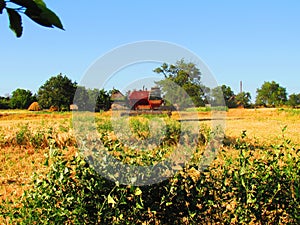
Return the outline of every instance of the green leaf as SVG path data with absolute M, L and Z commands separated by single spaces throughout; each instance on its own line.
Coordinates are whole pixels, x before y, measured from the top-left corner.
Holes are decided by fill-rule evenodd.
M 52 11 L 46 7 L 43 7 L 42 5 L 40 6 L 38 11 L 34 9 L 28 8 L 25 11 L 25 15 L 26 15 L 35 22 L 39 24 L 40 25 L 47 27 L 51 27 L 52 28 L 54 26 L 63 30 L 64 30 L 63 26 L 58 16 Z
M 26 9 L 25 14 L 26 15 L 35 22 L 42 26 L 49 27 L 53 27 L 52 23 L 48 21 L 48 20 L 41 17 L 41 13 L 38 11 L 37 11 L 30 9 Z
M 36 4 L 40 7 L 38 8 L 44 9 L 42 8 L 47 8 L 47 7 L 44 1 L 42 0 L 33 0 L 35 3 Z
M 169 206 L 173 204 L 172 202 L 166 202 L 166 206 Z
M 137 196 L 142 194 L 142 192 L 140 188 L 137 188 L 135 191 L 135 195 Z
M 4 0 L 0 0 L 0 14 L 2 14 L 3 10 L 6 6 L 6 2 Z
M 61 29 L 64 30 L 63 26 L 59 18 L 54 12 L 47 8 L 45 8 L 41 14 L 40 17 L 46 20 L 50 23 L 56 27 Z
M 107 198 L 108 204 L 113 204 L 113 205 L 117 203 L 115 201 L 109 194 Z
M 22 24 L 22 20 L 20 15 L 19 14 L 19 13 L 12 9 L 6 8 L 9 17 L 10 25 L 10 29 L 15 33 L 17 37 L 21 37 L 23 29 Z
M 33 10 L 39 10 L 39 8 L 37 4 L 36 4 L 34 0 L 12 0 L 10 1 L 16 4 L 24 7 L 28 9 L 29 8 Z

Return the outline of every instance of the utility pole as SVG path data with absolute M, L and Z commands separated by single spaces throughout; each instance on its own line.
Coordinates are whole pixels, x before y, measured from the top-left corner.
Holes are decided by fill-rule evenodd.
M 240 93 L 244 92 L 243 91 L 242 81 L 240 81 Z

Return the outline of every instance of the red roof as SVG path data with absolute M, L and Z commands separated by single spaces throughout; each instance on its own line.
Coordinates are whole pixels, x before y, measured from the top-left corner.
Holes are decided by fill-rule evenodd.
M 149 95 L 149 91 L 134 91 L 129 94 L 129 99 L 131 100 L 135 100 L 148 99 Z

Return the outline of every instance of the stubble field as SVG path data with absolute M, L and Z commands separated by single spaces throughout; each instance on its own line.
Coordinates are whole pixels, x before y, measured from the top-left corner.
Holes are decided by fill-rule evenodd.
M 219 168 L 221 172 L 217 177 L 226 183 L 222 184 L 227 187 L 226 182 L 232 180 L 234 184 L 241 182 L 242 185 L 230 189 L 231 192 L 244 192 L 235 188 L 244 189 L 246 197 L 245 204 L 254 208 L 256 213 L 251 210 L 245 215 L 239 211 L 239 203 L 243 197 L 228 198 L 227 194 L 220 194 L 224 199 L 215 197 L 215 204 L 223 207 L 223 214 L 229 218 L 218 218 L 210 208 L 205 210 L 208 219 L 211 212 L 213 218 L 202 221 L 197 213 L 188 212 L 187 215 L 178 216 L 174 221 L 183 224 L 196 224 L 200 221 L 223 224 L 230 223 L 234 224 L 245 223 L 262 224 L 274 216 L 274 221 L 270 220 L 269 224 L 282 223 L 298 223 L 300 214 L 293 217 L 290 209 L 285 210 L 288 206 L 269 207 L 271 203 L 256 203 L 260 206 L 255 206 L 250 200 L 255 198 L 248 189 L 254 185 L 250 181 L 254 179 L 256 175 L 263 176 L 259 171 L 257 161 L 272 167 L 276 164 L 281 171 L 288 165 L 290 169 L 291 177 L 284 179 L 290 179 L 294 182 L 290 189 L 291 200 L 296 211 L 299 210 L 299 183 L 299 171 L 300 125 L 300 110 L 284 109 L 231 109 L 226 113 L 225 122 L 225 137 L 218 149 L 219 153 L 211 166 L 214 172 Z M 12 215 L 9 211 L 17 208 L 21 205 L 19 201 L 25 190 L 33 189 L 32 177 L 34 173 L 42 176 L 47 174 L 51 169 L 46 161 L 49 157 L 49 149 L 53 148 L 62 150 L 65 158 L 70 159 L 78 152 L 76 139 L 72 129 L 72 113 L 59 113 L 16 111 L 0 111 L 0 203 L 3 216 L 0 215 L 0 223 L 10 224 Z M 150 161 L 161 160 L 156 154 L 169 154 L 165 152 L 165 147 L 173 142 L 168 140 L 164 148 L 153 151 L 151 156 L 137 156 L 132 153 L 133 150 L 124 150 L 112 151 L 113 156 L 127 163 L 138 164 L 146 163 L 145 158 Z M 110 118 L 110 111 L 96 115 L 97 120 L 105 125 L 99 131 L 104 133 L 103 140 L 112 145 L 116 138 L 106 123 Z M 198 112 L 200 124 L 204 131 L 204 140 L 199 149 L 204 149 L 207 142 L 211 125 L 211 112 Z M 224 177 L 225 169 L 229 174 L 230 166 L 241 175 L 241 167 L 249 170 L 253 169 L 253 175 L 250 171 L 244 172 L 248 175 L 244 179 Z M 147 127 L 143 130 L 139 130 L 144 122 L 144 118 L 137 122 L 136 140 L 142 140 L 150 134 Z M 153 215 L 146 218 L 149 224 L 171 223 L 160 216 Z M 278 187 L 276 190 L 269 190 L 273 193 L 268 201 L 272 201 L 276 196 L 279 203 L 285 195 L 279 196 L 275 193 L 282 189 Z M 111 220 L 116 224 L 121 224 L 126 214 L 122 212 L 122 216 L 114 215 Z M 142 216 L 134 222 L 147 225 Z M 272 152 L 276 155 L 278 151 L 284 156 L 275 160 Z M 179 117 L 175 113 L 168 121 L 177 121 Z M 259 196 L 258 186 L 251 190 Z M 64 224 L 76 224 L 72 220 Z M 247 178 L 250 185 L 243 184 Z M 186 112 L 184 115 L 188 118 L 190 113 Z M 238 163 L 229 165 L 234 160 Z M 245 159 L 249 161 L 249 165 L 245 163 Z M 269 163 L 269 157 L 274 160 Z M 176 205 L 171 200 L 169 204 Z M 172 139 L 173 132 L 168 138 Z M 116 196 L 113 202 L 118 201 Z M 265 213 L 261 210 L 270 210 Z M 199 211 L 204 210 L 200 206 Z M 194 183 L 198 182 L 193 179 Z M 294 176 L 298 173 L 298 177 Z

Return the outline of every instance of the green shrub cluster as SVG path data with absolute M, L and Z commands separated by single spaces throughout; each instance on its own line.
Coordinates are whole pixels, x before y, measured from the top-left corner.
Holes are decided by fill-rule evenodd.
M 48 159 L 52 161 L 50 170 L 46 177 L 35 176 L 34 183 L 34 188 L 25 193 L 21 200 L 20 205 L 9 211 L 2 208 L 0 212 L 6 217 L 10 218 L 12 223 L 19 224 L 300 224 L 300 159 L 300 149 L 295 148 L 288 140 L 284 140 L 281 144 L 277 145 L 254 148 L 245 140 L 246 134 L 245 131 L 232 147 L 239 153 L 237 157 L 229 157 L 224 150 L 218 156 L 225 159 L 222 164 L 213 164 L 206 171 L 199 171 L 196 163 L 186 165 L 184 169 L 165 181 L 151 185 L 138 187 L 122 185 L 117 182 L 110 181 L 97 174 L 79 154 L 68 160 L 58 148 L 51 148 L 51 153 Z

